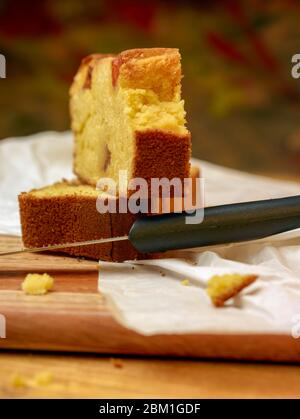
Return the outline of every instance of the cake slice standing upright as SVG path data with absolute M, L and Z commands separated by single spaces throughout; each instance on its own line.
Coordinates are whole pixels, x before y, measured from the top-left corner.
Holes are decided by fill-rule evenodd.
M 85 58 L 82 62 L 70 90 L 70 108 L 73 132 L 75 137 L 74 170 L 76 174 L 82 181 L 91 185 L 96 185 L 99 178 L 111 178 L 118 184 L 119 170 L 127 170 L 128 180 L 136 177 L 145 179 L 149 182 L 151 178 L 189 178 L 191 147 L 190 134 L 186 127 L 184 102 L 181 98 L 181 58 L 178 49 L 152 48 L 150 49 L 137 49 L 125 51 L 116 56 L 95 54 Z

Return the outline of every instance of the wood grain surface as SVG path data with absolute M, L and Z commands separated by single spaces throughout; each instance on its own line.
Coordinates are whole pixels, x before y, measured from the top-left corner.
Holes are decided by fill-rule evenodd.
M 109 357 L 89 355 L 53 354 L 2 352 L 0 356 L 0 398 L 116 398 L 248 398 L 277 398 L 300 397 L 300 380 L 299 367 L 294 365 L 284 365 L 204 361 L 187 359 L 171 359 L 132 357 L 113 358 Z M 45 371 L 53 374 L 53 380 L 48 386 L 38 386 L 32 383 L 34 376 Z M 18 372 L 26 381 L 26 387 L 16 388 L 11 383 L 12 376 Z
M 45 254 L 40 255 L 14 256 L 5 260 L 5 270 L 0 260 L 0 312 L 4 311 L 7 318 L 7 339 L 0 339 L 0 399 L 9 398 L 200 398 L 259 398 L 300 397 L 300 377 L 298 365 L 226 362 L 180 358 L 154 357 L 150 354 L 197 356 L 242 359 L 271 359 L 300 360 L 299 343 L 283 337 L 242 337 L 203 336 L 165 337 L 145 338 L 121 327 L 111 317 L 97 288 L 98 263 Z M 52 293 L 41 297 L 25 296 L 20 290 L 20 283 L 28 271 L 50 272 L 55 278 L 55 287 Z M 37 385 L 34 381 L 35 375 L 46 371 L 52 374 L 54 380 L 46 386 Z M 18 238 L 1 237 L 0 242 L 1 251 L 19 245 Z M 17 373 L 24 379 L 25 387 L 15 388 L 11 378 Z M 87 351 L 104 353 L 98 354 L 81 353 Z M 132 357 L 134 353 L 148 356 Z M 23 350 L 15 352 L 11 348 Z M 63 353 L 55 350 L 71 351 Z
M 20 349 L 56 351 L 87 352 L 110 354 L 175 356 L 248 360 L 263 360 L 300 362 L 300 339 L 294 339 L 289 335 L 246 335 L 199 334 L 143 336 L 123 327 L 115 321 L 108 310 L 102 296 L 97 292 L 98 264 L 80 261 L 73 258 L 40 254 L 34 256 L 24 254 L 18 262 L 19 256 L 13 256 L 14 262 L 6 258 L 6 265 L 21 263 L 24 269 L 0 271 L 0 313 L 6 317 L 7 339 L 0 339 L 0 349 Z M 51 274 L 56 279 L 53 291 L 43 296 L 35 296 L 25 295 L 21 290 L 21 284 L 27 272 L 36 272 L 36 267 Z M 2 241 L 12 246 L 15 238 L 1 237 Z M 89 270 L 84 271 L 82 267 L 85 262 Z M 44 259 L 47 269 L 42 269 Z
M 37 272 L 53 271 L 54 269 L 62 271 L 97 271 L 98 267 L 97 261 L 93 261 L 80 258 L 71 258 L 58 253 L 55 255 L 44 252 L 46 253 L 25 253 L 7 256 L 1 256 L 0 261 L 0 272 L 27 272 L 33 270 Z M 22 243 L 19 237 L 0 235 L 0 252 L 7 252 L 17 250 L 22 248 Z

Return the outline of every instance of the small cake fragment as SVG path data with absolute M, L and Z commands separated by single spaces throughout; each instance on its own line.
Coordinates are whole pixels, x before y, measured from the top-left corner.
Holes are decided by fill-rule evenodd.
M 52 289 L 54 283 L 54 279 L 49 275 L 45 273 L 43 274 L 28 274 L 22 284 L 22 289 L 26 294 L 33 295 L 43 295 L 47 293 L 48 291 Z
M 35 385 L 40 386 L 38 387 L 46 386 L 52 383 L 53 379 L 53 374 L 50 372 L 45 370 L 40 372 L 35 375 L 33 380 Z
M 236 274 L 225 274 L 223 275 L 216 275 L 209 279 L 207 288 L 206 289 L 207 293 L 210 297 L 214 305 L 217 307 L 223 306 L 224 302 L 238 294 L 240 291 L 252 283 L 257 279 L 257 275 L 250 274 L 246 275 Z
M 16 372 L 12 375 L 10 380 L 11 386 L 15 388 L 34 387 L 41 387 L 46 386 L 52 383 L 53 381 L 53 374 L 50 372 L 46 370 L 38 372 L 34 375 L 33 379 L 26 378 L 20 374 L 21 373 Z
M 17 388 L 23 388 L 27 386 L 26 380 L 25 379 L 22 375 L 18 373 L 14 373 L 11 378 L 10 380 L 12 387 Z
M 181 281 L 181 285 L 186 286 L 188 286 L 190 284 L 189 279 L 184 279 Z
M 110 359 L 112 364 L 115 368 L 122 369 L 124 365 L 121 359 L 119 358 L 112 358 Z

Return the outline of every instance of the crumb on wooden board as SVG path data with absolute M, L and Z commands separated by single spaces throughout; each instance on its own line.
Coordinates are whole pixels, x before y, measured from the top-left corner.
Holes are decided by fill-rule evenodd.
M 112 364 L 115 368 L 119 368 L 119 369 L 123 368 L 124 365 L 122 360 L 119 358 L 110 358 L 110 360 Z
M 12 387 L 17 388 L 23 388 L 27 386 L 27 384 L 26 380 L 20 373 L 16 372 L 10 377 L 10 382 Z
M 13 374 L 10 378 L 10 382 L 11 386 L 17 389 L 17 388 L 34 387 L 43 387 L 48 385 L 52 383 L 53 381 L 53 374 L 49 371 L 45 370 L 37 372 L 32 379 L 28 378 L 24 376 L 18 372 L 13 373 Z
M 50 371 L 44 370 L 45 371 L 41 371 L 36 374 L 33 379 L 34 383 L 38 386 L 46 386 L 52 383 L 53 379 L 53 375 Z
M 34 274 L 30 273 L 28 274 L 27 274 L 21 286 L 23 291 L 27 294 L 30 295 L 43 295 L 53 288 L 54 280 L 51 276 L 45 273 L 43 274 Z

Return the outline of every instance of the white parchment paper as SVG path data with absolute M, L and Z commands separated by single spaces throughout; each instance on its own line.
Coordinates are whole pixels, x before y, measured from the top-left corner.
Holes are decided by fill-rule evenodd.
M 12 234 L 21 235 L 19 217 L 17 195 L 21 192 L 44 186 L 56 182 L 63 178 L 72 178 L 72 137 L 71 133 L 47 132 L 26 137 L 5 139 L 0 141 L 0 234 Z
M 117 320 L 127 327 L 144 334 L 200 332 L 223 333 L 274 333 L 297 334 L 300 329 L 300 229 L 261 240 L 240 244 L 213 247 L 176 252 L 169 252 L 164 259 L 132 262 L 128 262 L 121 264 L 100 262 L 99 290 L 104 294 Z M 24 138 L 7 139 L 0 142 L 0 234 L 20 234 L 17 198 L 19 192 L 50 184 L 63 178 L 72 179 L 72 137 L 70 133 L 47 132 Z M 195 160 L 193 164 L 200 164 L 205 183 L 205 197 L 206 205 L 213 205 L 300 194 L 300 184 L 291 182 L 278 181 L 244 173 Z M 260 278 L 224 307 L 219 309 L 213 307 L 205 292 L 206 281 L 215 273 L 257 273 Z M 185 286 L 180 282 L 184 279 L 189 279 L 189 285 Z

